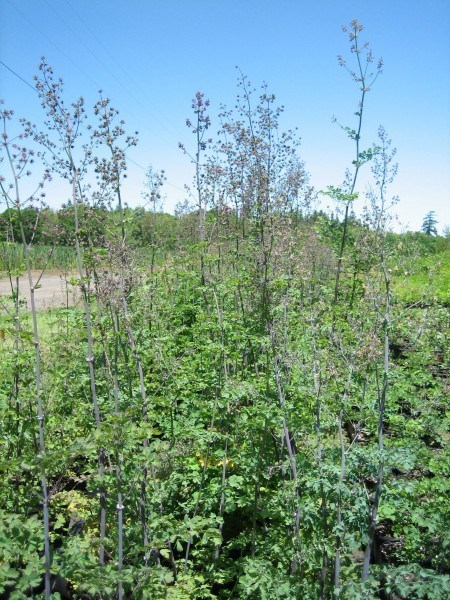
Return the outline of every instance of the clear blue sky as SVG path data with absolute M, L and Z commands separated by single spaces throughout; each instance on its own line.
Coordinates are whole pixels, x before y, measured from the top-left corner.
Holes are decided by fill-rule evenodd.
M 120 111 L 129 131 L 139 130 L 140 143 L 128 156 L 144 167 L 165 168 L 170 183 L 165 187 L 167 211 L 186 196 L 182 186 L 192 180 L 190 163 L 178 148 L 179 141 L 188 145 L 192 134 L 185 126 L 193 96 L 198 89 L 210 99 L 212 122 L 221 102 L 232 106 L 236 91 L 236 64 L 256 86 L 265 81 L 286 110 L 282 122 L 283 129 L 297 127 L 302 138 L 301 155 L 317 189 L 340 184 L 353 157 L 352 143 L 332 120 L 334 114 L 342 124 L 353 125 L 359 90 L 337 63 L 336 55 L 348 53 L 348 42 L 340 26 L 355 18 L 365 25 L 365 34 L 376 56 L 384 59 L 384 72 L 369 95 L 363 134 L 363 147 L 375 142 L 378 125 L 383 124 L 398 151 L 399 174 L 390 192 L 401 197 L 396 210 L 403 225 L 418 229 L 426 212 L 435 209 L 440 228 L 450 224 L 450 0 L 268 0 L 0 0 L 0 60 L 31 84 L 42 55 L 65 81 L 68 100 L 83 95 L 91 105 L 101 87 Z M 38 122 L 43 119 L 35 92 L 0 64 L 0 96 L 17 114 Z M 132 206 L 139 205 L 145 171 L 130 163 L 127 202 Z M 51 186 L 47 200 L 54 208 L 70 196 L 66 188 Z M 359 192 L 365 191 L 363 178 Z

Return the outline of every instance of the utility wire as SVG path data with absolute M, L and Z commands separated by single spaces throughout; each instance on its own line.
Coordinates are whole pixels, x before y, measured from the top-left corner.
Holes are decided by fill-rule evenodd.
M 128 79 L 136 90 L 140 92 L 141 95 L 145 96 L 146 103 L 153 107 L 154 110 L 159 113 L 162 118 L 169 124 L 169 127 L 164 126 L 166 130 L 178 135 L 178 129 L 176 132 L 171 126 L 171 120 L 154 104 L 146 93 L 139 86 L 134 80 L 129 73 L 117 60 L 111 53 L 109 49 L 101 40 L 88 24 L 75 9 L 69 0 L 66 0 L 66 3 L 85 28 L 91 35 L 92 37 L 103 49 L 113 62 L 122 72 Z M 140 100 L 131 94 L 134 100 L 146 110 L 148 109 Z M 129 88 L 126 88 L 127 94 L 130 94 Z M 113 76 L 117 81 L 117 74 Z
M 147 172 L 148 169 L 147 169 L 132 159 L 127 156 L 127 160 L 132 163 L 139 168 L 144 171 Z M 164 183 L 174 188 L 183 192 L 187 191 L 186 190 L 172 183 L 166 179 Z
M 117 77 L 117 73 L 112 71 L 99 57 L 83 40 L 78 34 L 76 30 L 70 26 L 57 10 L 46 0 L 45 2 L 49 8 L 59 20 L 64 25 L 86 50 L 100 65 L 110 76 L 114 82 L 118 84 L 126 93 L 129 97 L 133 98 L 136 103 L 140 104 L 143 109 L 146 110 L 145 106 L 140 101 L 133 93 L 133 91 L 125 87 Z M 157 137 L 157 132 L 147 125 L 147 120 L 144 127 L 154 136 Z M 80 20 L 84 26 L 90 30 L 87 25 L 76 12 L 71 5 L 67 2 L 69 6 Z
M 2 61 L 0 59 L 0 64 L 3 66 L 13 74 L 21 81 L 29 87 L 35 92 L 37 93 L 37 89 L 33 86 L 16 72 Z M 143 166 L 135 161 L 125 154 L 127 160 L 145 172 L 147 172 L 148 169 Z M 167 185 L 183 192 L 186 190 L 172 183 L 166 179 L 165 182 Z
M 16 6 L 9 0 L 7 0 L 8 4 L 16 10 L 22 18 L 34 28 L 43 37 L 74 66 L 78 70 L 86 77 L 98 87 L 98 83 L 94 81 L 90 75 L 82 70 L 72 59 L 68 54 L 67 54 L 60 48 L 43 32 Z
M 24 20 L 28 22 L 43 37 L 54 47 L 82 73 L 86 77 L 98 87 L 98 83 L 93 80 L 91 76 L 87 73 L 78 65 L 44 33 L 18 8 L 9 0 L 6 1 L 14 8 Z M 117 79 L 117 74 L 112 73 L 111 71 L 85 43 L 80 37 L 66 22 L 49 3 L 45 0 L 48 6 L 65 26 L 79 41 L 86 49 L 113 78 L 125 90 L 125 86 Z M 118 68 L 124 73 L 132 83 L 134 87 L 138 89 L 138 86 L 122 66 L 117 62 L 108 49 L 101 41 L 74 8 L 70 2 L 66 0 L 66 3 L 71 9 L 81 22 L 89 31 L 93 37 L 104 49 Z M 126 87 L 127 94 L 133 98 L 137 104 L 147 111 L 145 105 Z M 3 65 L 28 86 L 37 91 L 34 87 L 2 62 L 0 61 Z M 147 96 L 147 102 L 163 117 L 165 121 L 169 121 L 168 117 L 154 105 Z M 166 180 L 166 183 L 171 187 L 180 191 L 185 192 L 185 190 Z M 128 157 L 128 160 L 144 171 L 148 170 Z M 164 125 L 163 126 L 166 130 L 177 134 L 179 133 Z M 148 131 L 155 135 L 155 132 L 146 124 L 145 126 Z
M 108 73 L 114 78 L 116 78 L 116 76 L 107 65 L 104 64 L 99 58 L 86 44 L 78 34 L 76 30 L 73 29 L 48 1 L 49 0 L 44 0 L 48 7 L 61 22 L 77 39 L 81 44 Z
M 19 79 L 29 87 L 35 92 L 37 92 L 36 88 L 33 86 L 23 78 L 11 68 L 2 61 L 0 59 L 0 64 L 4 66 L 7 69 Z

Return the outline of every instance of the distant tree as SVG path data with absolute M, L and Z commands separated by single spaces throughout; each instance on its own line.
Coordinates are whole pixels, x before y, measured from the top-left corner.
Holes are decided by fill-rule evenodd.
M 429 235 L 437 235 L 437 230 L 436 225 L 438 221 L 435 217 L 435 211 L 429 211 L 426 215 L 423 221 L 421 229 L 424 234 Z
M 22 225 L 26 243 L 30 244 L 49 243 L 51 239 L 52 224 L 54 219 L 54 214 L 49 208 L 25 207 L 19 211 L 15 208 L 9 208 L 0 214 L 0 241 L 16 241 L 21 242 L 21 237 L 20 222 Z
M 135 224 L 132 232 L 132 236 L 138 246 L 149 246 L 165 250 L 172 250 L 176 247 L 178 218 L 176 216 L 161 212 L 153 212 L 142 209 L 137 215 L 135 219 Z
M 84 246 L 93 246 L 100 247 L 104 246 L 105 240 L 108 215 L 106 208 L 102 207 L 93 207 L 83 204 L 78 207 L 79 232 L 78 232 L 80 243 Z M 56 232 L 55 237 L 59 245 L 68 246 L 74 244 L 75 234 L 75 221 L 72 202 L 69 201 L 67 204 L 63 204 L 56 214 Z

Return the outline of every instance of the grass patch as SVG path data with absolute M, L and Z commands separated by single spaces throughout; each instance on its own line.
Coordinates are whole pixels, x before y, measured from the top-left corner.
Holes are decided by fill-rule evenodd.
M 71 313 L 81 311 L 77 308 L 56 308 L 37 312 L 38 331 L 41 343 L 45 344 L 51 341 L 54 335 L 58 333 L 64 325 L 65 320 Z M 11 345 L 14 340 L 14 326 L 13 317 L 3 311 L 0 314 L 0 343 Z M 23 341 L 33 343 L 33 327 L 32 314 L 26 310 L 19 313 L 20 331 L 19 337 Z
M 402 278 L 398 276 L 394 278 L 394 282 L 396 294 L 399 299 L 405 302 L 436 302 L 444 304 L 450 304 L 450 253 L 444 253 L 439 255 L 431 255 L 418 258 L 414 266 L 414 272 L 409 273 Z
M 30 247 L 30 261 L 32 270 L 39 270 L 48 269 L 66 271 L 76 269 L 76 255 L 74 247 L 42 245 L 34 245 Z M 6 273 L 10 270 L 14 270 L 25 271 L 25 252 L 22 244 L 15 244 L 8 242 L 0 242 L 0 273 Z

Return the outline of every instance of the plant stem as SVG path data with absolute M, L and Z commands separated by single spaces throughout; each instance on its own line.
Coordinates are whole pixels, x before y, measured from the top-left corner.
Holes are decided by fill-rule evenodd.
M 37 415 L 39 438 L 39 450 L 38 461 L 40 464 L 40 473 L 42 494 L 44 541 L 44 553 L 45 573 L 44 577 L 45 591 L 45 600 L 50 600 L 51 592 L 50 568 L 51 564 L 50 543 L 49 508 L 49 501 L 47 480 L 47 476 L 44 464 L 46 453 L 44 432 L 45 424 L 44 412 L 41 395 L 42 390 L 41 371 L 41 354 L 35 297 L 35 286 L 32 273 L 30 259 L 30 247 L 26 240 L 21 212 L 21 207 L 19 187 L 19 181 L 14 163 L 8 144 L 4 144 L 12 174 L 14 180 L 15 202 L 18 214 L 20 230 L 26 263 L 26 268 L 29 286 L 33 328 L 33 341 L 35 349 L 35 383 L 36 387 Z

